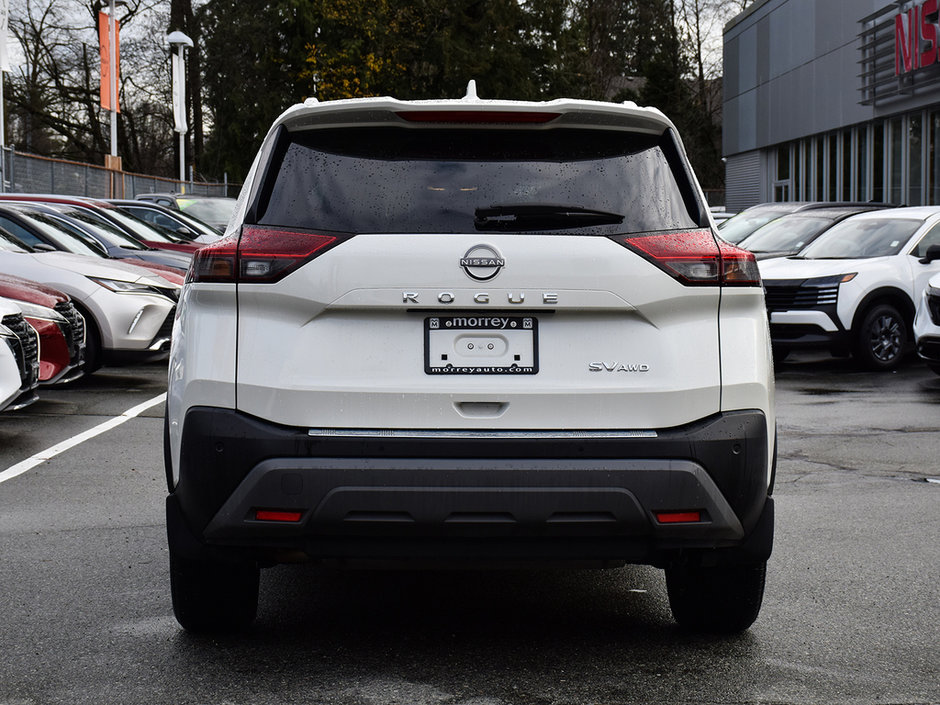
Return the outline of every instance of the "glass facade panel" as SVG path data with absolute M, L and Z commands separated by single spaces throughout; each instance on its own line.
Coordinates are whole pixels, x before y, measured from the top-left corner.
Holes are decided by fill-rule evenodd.
M 827 189 L 826 187 L 827 200 L 832 201 L 837 200 L 837 190 L 838 162 L 837 158 L 838 152 L 838 143 L 837 136 L 833 134 L 829 136 L 828 141 L 828 156 L 827 154 L 828 172 L 826 175 L 826 179 Z
M 885 202 L 884 175 L 885 158 L 884 151 L 884 123 L 878 122 L 874 124 L 872 133 L 873 137 L 872 154 L 873 167 L 872 172 L 872 200 L 876 202 Z
M 777 148 L 777 171 L 776 180 L 781 181 L 790 179 L 790 145 L 785 145 Z
M 901 118 L 894 118 L 889 121 L 889 180 L 888 193 L 889 201 L 894 204 L 902 204 L 904 199 L 903 186 L 903 134 Z
M 921 115 L 911 115 L 908 120 L 908 148 L 907 152 L 909 161 L 908 178 L 908 197 L 906 203 L 911 206 L 923 204 L 922 186 L 923 182 L 922 148 L 923 144 L 922 135 L 923 121 Z
M 852 162 L 852 135 L 851 130 L 847 130 L 842 133 L 841 164 L 841 177 L 840 200 L 852 200 L 851 190 Z
M 796 142 L 793 147 L 793 155 L 794 161 L 792 171 L 792 185 L 793 183 L 792 193 L 794 200 L 802 200 L 802 193 L 801 188 L 803 180 L 802 177 L 802 163 L 803 165 L 802 153 L 804 146 L 804 142 Z
M 773 148 L 765 185 L 772 200 L 866 201 L 883 202 L 898 205 L 940 205 L 940 108 L 927 112 L 917 112 L 823 135 L 795 141 Z
M 857 131 L 856 172 L 856 198 L 860 201 L 867 201 L 870 197 L 868 193 L 868 130 L 867 126 L 861 126 Z
M 927 157 L 927 194 L 928 204 L 933 205 L 940 204 L 940 112 L 932 111 L 929 116 L 927 142 L 928 140 Z
M 815 159 L 814 182 L 813 200 L 823 200 L 824 196 L 824 167 L 825 163 L 824 158 L 824 138 L 817 138 L 815 141 Z

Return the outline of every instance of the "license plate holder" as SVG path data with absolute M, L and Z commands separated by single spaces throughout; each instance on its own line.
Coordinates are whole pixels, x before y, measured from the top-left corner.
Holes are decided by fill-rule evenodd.
M 538 373 L 538 319 L 534 316 L 506 316 L 497 315 L 451 315 L 431 316 L 424 318 L 424 361 L 426 374 L 435 375 L 524 375 Z

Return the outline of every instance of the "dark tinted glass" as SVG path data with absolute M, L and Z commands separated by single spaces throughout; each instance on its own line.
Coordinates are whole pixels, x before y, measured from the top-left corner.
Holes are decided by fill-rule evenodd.
M 109 223 L 100 216 L 80 208 L 71 208 L 65 207 L 60 211 L 70 218 L 79 221 L 93 233 L 95 237 L 108 246 L 125 248 L 126 249 L 143 250 L 147 248 L 130 235 L 123 232 Z
M 20 211 L 20 217 L 30 222 L 34 228 L 40 232 L 45 237 L 46 241 L 53 245 L 58 249 L 78 254 L 100 257 L 106 255 L 103 247 L 85 234 L 65 228 L 62 223 L 54 217 L 42 212 Z
M 424 129 L 389 127 L 323 129 L 291 134 L 286 148 L 269 173 L 273 183 L 266 184 L 259 220 L 261 224 L 357 233 L 464 233 L 484 230 L 506 232 L 595 232 L 605 234 L 696 227 L 695 219 L 688 213 L 680 188 L 685 174 L 674 174 L 659 137 L 614 131 L 574 129 L 524 130 L 498 129 Z

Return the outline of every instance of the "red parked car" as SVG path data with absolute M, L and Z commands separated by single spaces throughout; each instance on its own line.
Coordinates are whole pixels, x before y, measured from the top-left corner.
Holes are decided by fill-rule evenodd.
M 9 275 L 0 274 L 0 297 L 13 300 L 20 308 L 26 321 L 38 332 L 40 346 L 40 358 L 39 383 L 44 385 L 71 381 L 81 376 L 85 352 L 85 321 L 67 296 L 59 291 L 32 281 Z

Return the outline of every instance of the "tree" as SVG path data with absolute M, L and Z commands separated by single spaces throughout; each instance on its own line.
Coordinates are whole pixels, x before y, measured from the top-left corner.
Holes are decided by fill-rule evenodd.
M 703 186 L 707 188 L 724 188 L 724 166 L 721 160 L 722 146 L 722 62 L 720 38 L 723 24 L 736 14 L 744 10 L 748 0 L 678 0 L 677 20 L 683 27 L 691 63 L 690 80 L 690 108 L 695 119 L 686 121 L 683 131 L 690 159 Z
M 11 142 L 15 147 L 43 154 L 60 153 L 77 158 L 86 158 L 89 152 L 104 155 L 103 133 L 98 112 L 90 94 L 93 67 L 97 62 L 97 51 L 89 52 L 87 43 L 78 44 L 72 41 L 73 30 L 63 3 L 28 0 L 10 19 L 10 31 L 23 50 L 24 60 L 10 79 L 8 94 Z
M 300 0 L 276 0 L 269 2 L 254 0 L 211 0 L 194 13 L 200 28 L 203 75 L 203 104 L 210 114 L 211 128 L 206 140 L 200 171 L 218 178 L 226 174 L 237 180 L 244 177 L 252 158 L 274 118 L 289 106 L 312 95 L 310 83 L 303 77 L 307 66 L 307 46 L 316 33 L 317 24 L 311 3 Z
M 515 0 L 458 0 L 449 4 L 440 15 L 435 32 L 427 37 L 427 54 L 437 69 L 435 79 L 427 84 L 428 97 L 460 97 L 470 80 L 476 80 L 482 96 L 490 98 L 508 98 L 529 99 L 537 97 L 538 92 L 534 80 L 535 63 L 528 42 L 528 18 L 524 7 Z
M 412 27 L 410 7 L 397 5 L 389 0 L 320 0 L 314 3 L 319 20 L 315 36 L 307 46 L 306 66 L 300 77 L 310 82 L 313 95 L 322 100 L 327 100 L 368 96 L 378 94 L 385 86 L 400 85 L 406 73 L 410 43 L 400 41 Z
M 600 100 L 610 100 L 622 91 L 623 78 L 635 73 L 635 39 L 639 34 L 636 2 L 619 0 L 576 0 L 570 5 L 569 20 L 562 29 L 561 59 L 563 76 L 567 79 L 558 84 L 569 96 Z
M 321 0 L 315 3 L 320 20 L 315 38 L 309 48 L 307 73 L 316 96 L 321 99 L 387 94 L 407 99 L 461 95 L 469 80 L 477 79 L 488 97 L 537 98 L 545 87 L 539 77 L 543 65 L 551 60 L 544 50 L 545 28 L 533 24 L 543 19 L 532 12 L 533 5 L 563 5 L 562 0 L 520 3 L 516 0 L 419 0 Z

